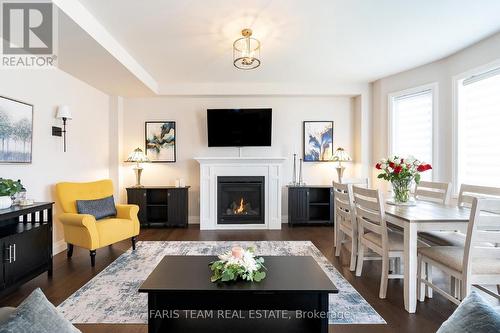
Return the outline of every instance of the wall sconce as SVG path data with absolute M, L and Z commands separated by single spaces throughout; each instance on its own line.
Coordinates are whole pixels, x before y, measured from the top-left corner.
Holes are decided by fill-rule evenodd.
M 59 136 L 59 137 L 63 136 L 64 152 L 66 152 L 66 121 L 72 119 L 71 113 L 68 106 L 66 105 L 62 105 L 58 107 L 58 108 L 56 116 L 56 119 L 62 119 L 63 123 L 63 128 L 53 126 L 52 129 L 52 135 L 55 136 Z

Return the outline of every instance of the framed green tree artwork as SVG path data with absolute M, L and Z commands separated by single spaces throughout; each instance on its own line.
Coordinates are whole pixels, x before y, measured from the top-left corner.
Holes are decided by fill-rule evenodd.
M 33 105 L 5 97 L 0 96 L 0 163 L 32 163 L 33 121 Z

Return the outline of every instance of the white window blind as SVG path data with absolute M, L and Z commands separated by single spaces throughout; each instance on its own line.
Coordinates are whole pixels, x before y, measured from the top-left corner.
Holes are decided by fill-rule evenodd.
M 433 154 L 433 89 L 426 89 L 415 93 L 398 95 L 392 97 L 392 135 L 391 140 L 392 150 L 392 154 L 400 156 L 413 156 L 422 161 L 432 164 Z M 421 175 L 426 179 L 432 179 L 432 172 L 428 171 Z
M 463 80 L 458 86 L 458 151 L 457 168 L 458 184 L 470 184 L 500 187 L 500 67 Z

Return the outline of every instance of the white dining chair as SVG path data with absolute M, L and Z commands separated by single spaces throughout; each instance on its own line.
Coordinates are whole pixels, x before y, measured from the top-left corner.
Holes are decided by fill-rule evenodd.
M 489 197 L 493 198 L 496 197 L 500 198 L 500 188 L 464 184 L 461 185 L 457 202 L 458 207 L 471 207 L 471 204 L 474 197 Z M 464 246 L 466 238 L 465 232 L 456 231 L 432 231 L 419 233 L 419 236 L 426 241 L 436 245 L 447 246 Z
M 470 293 L 471 286 L 474 285 L 485 292 L 499 299 L 499 295 L 485 288 L 484 285 L 500 285 L 500 247 L 484 246 L 485 243 L 500 243 L 500 199 L 473 197 L 467 202 L 471 203 L 471 212 L 467 230 L 465 246 L 435 246 L 418 249 L 418 283 L 417 287 L 419 300 L 425 300 L 424 286 L 429 287 L 451 301 L 457 304 Z M 450 294 L 434 284 L 426 271 L 429 266 L 437 268 L 449 275 L 457 282 L 461 290 L 458 296 L 452 286 Z
M 367 178 L 341 178 L 341 182 L 340 183 L 333 181 L 332 180 L 332 185 L 335 189 L 335 184 L 354 185 L 356 185 L 362 187 L 368 188 L 369 184 L 369 179 Z M 339 233 L 339 223 L 337 223 L 337 214 L 334 214 L 334 246 L 336 249 L 337 243 L 337 237 Z M 357 235 L 355 239 L 357 243 Z M 352 192 L 351 195 L 352 197 Z
M 402 258 L 404 241 L 402 234 L 391 231 L 387 228 L 384 216 L 385 214 L 383 198 L 379 190 L 366 189 L 357 186 L 353 186 L 353 198 L 356 211 L 356 217 L 358 224 L 358 250 L 356 276 L 361 276 L 365 255 L 365 250 L 369 249 L 381 256 L 382 264 L 379 298 L 386 299 L 387 289 L 388 278 L 402 278 L 403 275 L 389 274 L 389 262 L 390 258 Z
M 439 182 L 424 181 L 420 181 L 416 186 L 414 195 L 416 200 L 420 200 L 434 202 L 442 204 L 448 204 L 450 199 L 451 189 L 451 183 Z
M 340 256 L 343 244 L 347 243 L 345 238 L 348 237 L 350 240 L 350 271 L 354 271 L 356 268 L 356 262 L 358 237 L 356 217 L 355 216 L 352 192 L 352 184 L 341 184 L 334 181 L 333 184 L 335 206 L 336 224 L 336 234 L 337 232 L 335 247 L 335 256 Z

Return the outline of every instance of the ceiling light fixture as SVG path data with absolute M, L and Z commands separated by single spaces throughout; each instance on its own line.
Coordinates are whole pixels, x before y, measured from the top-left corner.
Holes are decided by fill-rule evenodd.
M 233 63 L 236 68 L 244 70 L 250 70 L 259 67 L 261 63 L 260 58 L 260 41 L 252 37 L 252 30 L 247 28 L 248 29 L 243 29 L 241 33 L 243 37 L 236 40 L 233 44 Z

